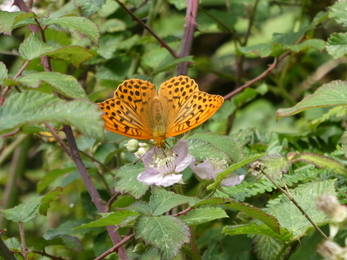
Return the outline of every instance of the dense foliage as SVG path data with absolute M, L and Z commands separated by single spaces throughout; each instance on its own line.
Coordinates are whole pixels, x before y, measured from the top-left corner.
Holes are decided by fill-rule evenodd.
M 7 2 L 15 6 L 0 10 L 0 149 L 0 227 L 1 231 L 0 252 L 2 259 L 296 259 L 346 259 L 345 231 L 346 209 L 342 204 L 346 204 L 347 143 L 346 123 L 347 103 L 346 61 L 347 49 L 347 1 L 249 0 L 94 0 L 30 1 L 16 0 Z M 165 148 L 153 148 L 150 141 L 128 143 L 130 138 L 104 130 L 103 114 L 97 103 L 111 97 L 117 86 L 127 79 L 151 80 L 158 88 L 162 82 L 178 75 L 187 75 L 198 83 L 200 90 L 225 97 L 223 105 L 209 120 L 194 130 L 174 138 L 167 138 Z M 186 144 L 193 163 L 182 171 L 183 181 L 172 185 L 147 185 L 137 179 L 140 173 L 148 172 L 147 157 L 172 154 L 176 162 Z M 197 166 L 212 162 L 205 178 L 199 175 Z M 149 152 L 139 159 L 133 154 L 139 151 L 138 145 Z M 239 180 L 231 184 L 230 176 Z

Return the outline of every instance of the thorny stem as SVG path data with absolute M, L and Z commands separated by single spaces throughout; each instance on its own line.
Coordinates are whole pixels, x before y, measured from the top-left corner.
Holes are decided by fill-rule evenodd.
M 72 131 L 71 127 L 63 124 L 63 131 L 65 132 L 70 148 L 72 157 L 79 171 L 89 193 L 91 197 L 99 212 L 104 213 L 106 212 L 107 208 L 102 200 L 95 187 L 79 155 L 78 149 Z M 114 226 L 106 226 L 107 229 L 113 243 L 114 244 L 118 244 L 121 239 L 120 238 L 119 233 L 115 230 Z M 30 10 L 23 0 L 15 0 L 13 4 L 14 5 L 18 6 L 21 11 L 30 12 Z M 46 71 L 52 71 L 52 70 L 48 56 L 41 57 L 41 61 Z M 120 259 L 124 260 L 128 259 L 126 252 L 123 246 L 118 249 L 118 254 Z M 30 32 L 39 33 L 39 29 L 37 26 L 29 25 Z M 116 0 L 118 3 L 120 2 Z
M 168 50 L 171 55 L 175 58 L 179 58 L 179 55 L 170 47 L 149 27 L 133 14 L 123 3 L 118 0 L 114 0 L 132 17 L 133 21 L 134 20 L 137 22 L 151 34 L 161 45 L 163 47 Z
M 69 149 L 59 136 L 55 130 L 50 124 L 46 123 L 45 124 L 45 125 L 50 131 L 54 137 L 59 143 L 69 157 L 71 158 L 71 153 Z
M 182 41 L 182 45 L 179 57 L 185 57 L 189 55 L 191 50 L 192 43 L 193 41 L 195 28 L 197 24 L 196 25 L 196 20 L 198 5 L 199 0 L 192 0 L 188 1 L 188 6 L 186 12 L 186 16 L 185 29 Z M 188 69 L 188 62 L 183 62 L 178 65 L 177 74 L 178 75 L 187 75 Z
M 313 221 L 301 207 L 297 202 L 290 192 L 288 192 L 281 187 L 272 179 L 270 175 L 265 172 L 264 170 L 260 169 L 260 172 L 270 180 L 282 193 L 286 195 L 291 202 L 298 208 L 303 215 L 315 228 L 325 239 L 329 239 L 328 238 L 323 232 Z
M 110 254 L 114 252 L 118 249 L 119 250 L 121 246 L 130 240 L 136 235 L 134 234 L 133 234 L 129 236 L 124 238 L 124 239 L 110 249 L 105 252 L 98 257 L 93 260 L 98 260 L 105 259 L 103 258 Z

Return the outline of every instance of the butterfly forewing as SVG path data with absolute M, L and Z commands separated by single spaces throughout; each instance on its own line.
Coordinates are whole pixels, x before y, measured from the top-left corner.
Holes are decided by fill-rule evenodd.
M 167 109 L 164 109 L 164 114 L 167 110 L 169 120 L 167 121 L 166 130 L 166 137 L 176 136 L 196 127 L 204 122 L 218 110 L 224 101 L 223 97 L 216 95 L 211 95 L 205 92 L 200 92 L 195 81 L 185 76 L 178 76 L 167 81 L 162 84 L 159 91 L 159 96 L 163 104 L 163 107 L 167 106 Z
M 127 80 L 120 84 L 114 94 L 114 98 L 109 99 L 99 104 L 100 107 L 104 112 L 103 118 L 105 122 L 105 128 L 119 134 L 139 139 L 151 139 L 153 136 L 150 127 L 150 115 L 148 108 L 151 101 L 156 95 L 156 91 L 154 85 L 149 82 L 137 79 L 130 79 L 132 80 Z

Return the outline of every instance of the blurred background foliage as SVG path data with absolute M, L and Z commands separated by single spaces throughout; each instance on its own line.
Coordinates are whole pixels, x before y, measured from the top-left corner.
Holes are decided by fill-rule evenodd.
M 288 41 L 293 39 L 292 34 L 310 25 L 321 12 L 326 12 L 335 1 L 287 0 L 272 1 L 268 0 L 201 0 L 199 4 L 196 29 L 190 55 L 191 59 L 188 75 L 195 79 L 202 91 L 224 96 L 263 73 L 275 59 L 286 53 L 285 44 L 276 45 L 276 36 L 287 36 Z M 287 151 L 308 151 L 324 154 L 334 153 L 346 125 L 340 118 L 333 118 L 321 124 L 317 130 L 310 131 L 307 126 L 309 122 L 325 113 L 327 108 L 317 108 L 276 122 L 276 109 L 293 106 L 308 94 L 312 93 L 321 85 L 336 79 L 346 79 L 346 58 L 333 59 L 319 44 L 288 53 L 268 75 L 228 100 L 204 128 L 214 132 L 222 132 L 238 138 L 242 135 L 252 137 L 251 145 L 256 145 L 260 152 L 272 145 L 287 142 Z M 43 17 L 57 17 L 70 14 L 87 17 L 99 26 L 101 35 L 97 45 L 79 33 L 47 28 L 44 33 L 48 44 L 56 47 L 79 45 L 88 49 L 95 56 L 77 68 L 67 61 L 52 59 L 51 63 L 54 71 L 75 76 L 82 85 L 92 102 L 98 102 L 112 96 L 117 85 L 128 78 L 140 78 L 152 81 L 157 87 L 162 82 L 176 75 L 175 58 L 116 2 L 111 0 L 90 2 L 61 0 L 53 1 L 38 1 L 33 1 L 33 11 Z M 47 133 L 30 134 L 28 129 L 26 133 L 6 138 L 4 142 L 4 152 L 0 156 L 0 188 L 1 208 L 10 208 L 50 189 L 60 186 L 64 188 L 59 200 L 51 202 L 47 217 L 38 216 L 31 222 L 25 223 L 27 239 L 43 236 L 48 237 L 95 218 L 97 213 L 89 197 L 74 165 Z M 122 1 L 131 12 L 145 23 L 169 46 L 176 52 L 180 51 L 184 28 L 187 4 L 182 0 Z M 230 218 L 197 226 L 196 231 L 200 251 L 205 251 L 204 260 L 219 253 L 230 257 L 223 259 L 256 259 L 250 239 L 244 235 L 226 236 L 220 232 L 224 224 L 244 222 L 247 217 L 234 211 L 228 210 Z M 114 173 L 105 173 L 97 167 L 91 157 L 107 163 L 110 170 L 132 159 L 130 154 L 124 154 L 123 137 L 113 137 L 119 143 L 94 146 L 95 140 L 75 132 L 79 149 L 84 152 L 84 161 L 90 169 L 95 184 L 105 201 L 110 199 Z M 104 229 L 71 232 L 82 240 L 84 251 L 75 252 L 62 247 L 55 247 L 52 252 L 70 259 L 92 259 L 112 246 Z M 17 53 L 20 45 L 29 34 L 27 26 L 14 30 L 12 36 L 0 35 L 0 61 L 5 63 L 10 75 L 15 75 L 24 63 Z M 333 32 L 342 32 L 346 29 L 332 19 L 326 19 L 321 23 L 317 23 L 299 36 L 300 40 L 318 39 L 325 42 Z M 293 248 L 293 255 L 299 255 L 306 250 L 314 248 L 319 239 L 312 232 Z M 0 228 L 6 228 L 6 237 L 18 236 L 18 227 L 0 215 Z M 247 198 L 248 203 L 261 207 L 274 195 L 270 192 Z M 118 199 L 113 206 L 123 207 L 134 202 L 134 198 L 126 195 Z M 33 59 L 26 70 L 44 71 L 39 59 Z M 195 194 L 197 183 L 192 180 L 186 185 L 185 194 Z M 15 7 L 9 8 L 12 1 L 5 1 L 0 9 L 15 11 Z M 69 169 L 55 172 L 55 178 L 47 179 L 47 174 L 58 169 Z M 271 44 L 271 50 L 261 48 L 262 44 Z M 321 259 L 315 253 L 312 249 L 312 259 Z M 120 233 L 124 235 L 127 229 L 121 229 Z

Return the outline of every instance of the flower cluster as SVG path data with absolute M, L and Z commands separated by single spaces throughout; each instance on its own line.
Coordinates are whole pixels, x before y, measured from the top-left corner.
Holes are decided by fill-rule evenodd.
M 142 160 L 145 166 L 145 171 L 140 173 L 137 178 L 139 181 L 148 185 L 154 185 L 167 187 L 177 183 L 183 183 L 181 172 L 189 166 L 191 169 L 201 181 L 210 181 L 214 180 L 217 174 L 225 170 L 228 166 L 225 160 L 209 158 L 204 161 L 203 163 L 196 165 L 196 159 L 188 153 L 188 142 L 185 140 L 181 140 L 177 142 L 173 149 L 165 150 L 155 147 L 149 149 L 148 144 L 135 143 L 134 140 L 130 140 L 126 146 L 128 150 L 134 152 L 136 156 Z M 239 184 L 244 178 L 244 176 L 240 176 L 232 173 L 222 180 L 221 185 L 226 186 L 233 186 Z

